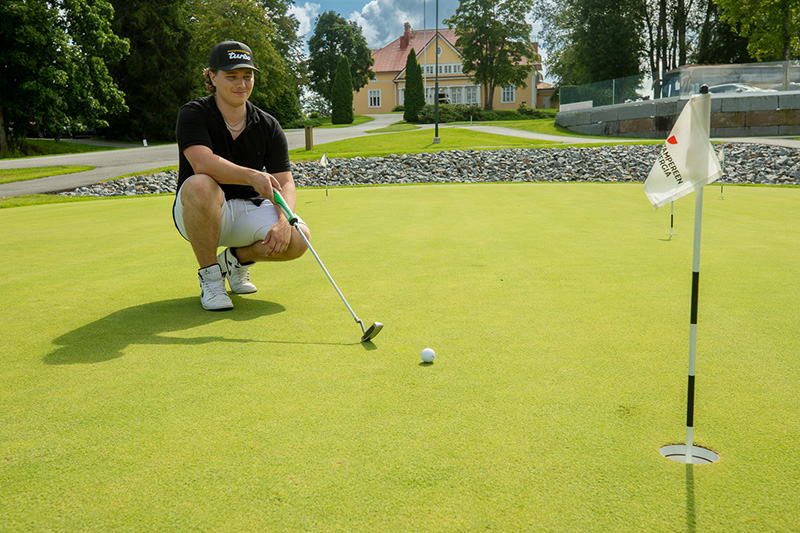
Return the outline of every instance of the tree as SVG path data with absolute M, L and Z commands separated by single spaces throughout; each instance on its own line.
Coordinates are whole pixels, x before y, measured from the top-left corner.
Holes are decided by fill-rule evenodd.
M 419 111 L 425 106 L 425 100 L 421 67 L 417 61 L 415 50 L 412 48 L 407 57 L 405 73 L 404 112 L 404 119 L 408 122 L 417 122 Z
M 638 75 L 641 71 L 642 47 L 642 25 L 637 0 L 568 0 L 557 5 L 549 3 L 543 11 L 540 6 L 539 16 L 547 20 L 545 34 L 549 44 L 548 72 L 556 78 L 561 86 L 579 85 Z
M 464 72 L 473 72 L 475 81 L 482 85 L 485 109 L 492 109 L 495 88 L 510 85 L 526 87 L 526 80 L 533 69 L 532 62 L 538 59 L 533 49 L 530 39 L 531 27 L 525 20 L 532 6 L 532 0 L 461 0 L 454 15 L 444 21 L 458 36 L 456 46 L 462 54 Z
M 641 36 L 642 25 L 636 16 L 635 5 L 632 0 L 576 0 L 574 4 L 580 24 L 573 30 L 572 37 L 575 49 L 575 60 L 584 65 L 587 78 L 584 83 L 600 81 L 639 75 L 641 71 L 641 51 L 643 47 Z M 609 50 L 608 43 L 613 43 L 613 52 Z
M 333 11 L 328 11 L 320 15 L 317 19 L 314 33 L 308 42 L 309 56 L 308 68 L 309 72 L 309 82 L 312 89 L 330 101 L 332 97 L 332 89 L 339 57 L 347 57 L 350 64 L 350 74 L 353 89 L 357 91 L 368 83 L 373 74 L 370 68 L 374 63 L 374 59 L 359 26 L 354 22 L 348 22 Z
M 0 152 L 7 152 L 11 141 L 24 136 L 33 125 L 40 132 L 44 131 L 59 137 L 69 132 L 108 125 L 105 116 L 125 109 L 124 96 L 109 75 L 107 63 L 118 60 L 128 52 L 128 42 L 114 34 L 111 27 L 113 8 L 106 0 L 4 0 L 0 5 Z
M 706 9 L 705 18 L 702 24 L 696 49 L 690 56 L 689 62 L 695 64 L 717 64 L 746 63 L 751 61 L 747 48 L 748 40 L 734 32 L 729 24 L 721 19 L 721 9 L 711 0 L 706 0 Z
M 198 80 L 190 62 L 197 52 L 191 50 L 193 42 L 184 0 L 165 0 L 157 3 L 144 0 L 110 0 L 116 12 L 112 26 L 115 33 L 129 40 L 131 44 L 131 54 L 109 66 L 110 72 L 122 91 L 126 94 L 126 101 L 130 110 L 109 119 L 110 127 L 105 131 L 108 136 L 119 139 L 137 139 L 174 140 L 175 123 L 180 106 L 192 97 L 198 86 Z
M 334 124 L 350 124 L 354 121 L 353 104 L 353 89 L 350 72 L 350 66 L 347 57 L 342 56 L 338 62 L 331 93 L 332 111 L 332 118 L 331 122 Z
M 748 39 L 748 53 L 759 61 L 785 61 L 800 57 L 800 3 L 795 0 L 713 0 L 722 10 L 722 19 L 728 22 L 739 35 Z
M 285 49 L 279 44 L 282 40 L 269 12 L 265 8 L 263 3 L 246 0 L 187 0 L 191 21 L 193 40 L 192 50 L 196 51 L 193 60 L 193 69 L 196 73 L 198 82 L 202 81 L 199 73 L 208 65 L 208 55 L 213 45 L 224 40 L 235 40 L 246 43 L 253 51 L 254 61 L 260 72 L 256 76 L 254 89 L 250 99 L 257 106 L 265 110 L 277 107 L 285 109 L 285 105 L 278 104 L 286 98 L 297 98 L 296 93 L 287 95 L 282 93 L 294 91 L 297 83 L 295 73 L 284 58 Z M 295 109 L 299 109 L 299 100 Z

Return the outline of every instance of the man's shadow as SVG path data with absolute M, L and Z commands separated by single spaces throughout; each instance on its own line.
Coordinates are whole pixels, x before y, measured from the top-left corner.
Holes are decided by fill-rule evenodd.
M 44 363 L 54 365 L 85 363 L 98 363 L 121 357 L 129 345 L 157 345 L 168 344 L 198 345 L 214 342 L 252 343 L 250 339 L 231 339 L 220 337 L 182 337 L 165 335 L 165 333 L 185 330 L 223 320 L 248 321 L 285 311 L 284 307 L 276 303 L 247 299 L 236 299 L 236 309 L 225 312 L 209 312 L 200 307 L 197 296 L 178 299 L 152 302 L 123 309 L 62 335 L 53 341 L 59 347 L 43 358 Z

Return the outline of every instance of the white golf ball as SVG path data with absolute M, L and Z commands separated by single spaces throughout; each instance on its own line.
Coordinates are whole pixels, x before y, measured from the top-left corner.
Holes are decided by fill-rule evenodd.
M 425 348 L 421 353 L 421 357 L 423 362 L 427 363 L 431 363 L 433 362 L 435 357 L 435 353 L 433 349 L 429 348 Z

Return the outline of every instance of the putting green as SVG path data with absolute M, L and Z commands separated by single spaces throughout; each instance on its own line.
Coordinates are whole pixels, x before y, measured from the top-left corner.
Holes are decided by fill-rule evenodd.
M 234 299 L 235 311 L 214 314 L 201 310 L 192 251 L 171 226 L 171 196 L 0 209 L 2 259 L 0 393 L 0 515 L 9 530 L 189 530 L 442 531 L 505 530 L 723 531 L 791 530 L 800 522 L 798 411 L 800 285 L 795 279 L 800 262 L 799 189 L 739 187 L 706 187 L 701 260 L 695 442 L 721 454 L 718 464 L 691 467 L 661 458 L 658 447 L 684 441 L 694 195 L 675 202 L 675 237 L 669 239 L 669 207 L 653 211 L 639 184 L 489 184 L 338 189 L 300 190 L 297 211 L 311 226 L 313 244 L 358 316 L 386 324 L 373 344 L 359 344 L 360 330 L 310 254 L 292 263 L 254 266 L 251 275 L 260 292 Z M 435 348 L 436 363 L 421 366 L 420 350 Z

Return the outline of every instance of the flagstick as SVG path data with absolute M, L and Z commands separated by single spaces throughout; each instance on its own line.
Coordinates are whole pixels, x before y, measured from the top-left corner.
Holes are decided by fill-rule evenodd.
M 696 190 L 695 221 L 693 255 L 692 288 L 690 326 L 690 344 L 688 374 L 687 407 L 685 463 L 689 464 L 693 462 L 693 434 L 694 428 L 693 424 L 694 412 L 695 382 L 695 374 L 697 331 L 698 299 L 699 293 L 699 271 L 702 215 L 703 187 Z
M 670 239 L 674 234 L 674 230 L 673 232 L 674 226 L 674 202 L 675 201 L 671 202 L 671 206 L 670 227 Z
M 325 152 L 320 160 L 320 164 L 324 170 L 325 182 L 326 202 L 328 199 L 328 181 L 327 164 L 328 166 L 327 152 Z

